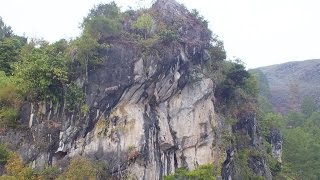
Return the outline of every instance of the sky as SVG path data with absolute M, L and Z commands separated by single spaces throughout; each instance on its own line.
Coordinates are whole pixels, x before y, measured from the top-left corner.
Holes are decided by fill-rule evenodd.
M 248 68 L 252 68 L 292 61 L 320 58 L 320 49 L 318 44 L 320 43 L 320 13 L 319 9 L 320 5 L 320 0 L 196 0 L 176 0 L 186 5 L 187 9 L 197 9 L 209 22 L 209 28 L 223 40 L 227 54 L 229 59 L 239 58 L 246 63 Z M 24 35 L 34 38 L 43 38 L 48 41 L 53 42 L 63 38 L 74 38 L 79 35 L 81 31 L 79 27 L 83 19 L 94 5 L 101 3 L 107 3 L 111 0 L 0 0 L 0 15 L 5 23 L 11 26 L 15 33 L 19 35 Z M 114 0 L 124 10 L 129 6 L 135 8 L 147 7 L 151 0 Z

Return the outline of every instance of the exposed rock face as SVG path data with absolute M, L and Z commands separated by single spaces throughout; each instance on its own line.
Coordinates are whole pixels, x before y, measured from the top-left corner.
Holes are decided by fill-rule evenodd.
M 222 172 L 222 176 L 223 180 L 232 180 L 232 179 L 234 172 L 234 159 L 235 149 L 231 148 L 227 150 L 227 157 L 225 161 L 224 162 Z
M 233 179 L 240 180 L 244 179 L 241 174 L 244 167 L 237 167 L 237 161 L 239 161 L 239 156 L 237 160 L 235 156 L 237 152 L 247 149 L 250 151 L 256 151 L 260 149 L 262 145 L 261 143 L 262 141 L 255 114 L 247 114 L 240 118 L 238 122 L 233 126 L 233 133 L 234 133 L 241 137 L 235 143 L 235 147 L 231 148 L 227 150 L 227 157 L 223 164 L 222 173 L 222 178 L 225 180 L 229 180 Z M 248 166 L 253 173 L 254 176 L 258 176 L 263 177 L 268 180 L 272 180 L 272 175 L 265 159 L 260 156 L 247 154 L 247 158 L 245 164 L 248 164 Z
M 43 102 L 27 104 L 22 108 L 21 122 L 30 127 L 21 132 L 12 131 L 0 137 L 1 141 L 10 141 L 13 148 L 17 149 L 26 162 L 32 162 L 34 168 L 42 168 L 46 165 L 56 165 L 63 168 L 67 165 L 63 162 L 71 158 L 80 155 L 107 162 L 110 173 L 117 178 L 124 178 L 128 176 L 138 179 L 162 179 L 164 175 L 172 174 L 178 167 L 186 167 L 191 170 L 200 165 L 211 163 L 217 164 L 224 156 L 224 151 L 214 144 L 221 144 L 221 135 L 219 134 L 226 126 L 215 112 L 214 101 L 215 82 L 209 78 L 204 77 L 201 65 L 206 62 L 211 60 L 208 50 L 210 46 L 211 34 L 208 29 L 187 11 L 183 6 L 172 0 L 158 0 L 151 9 L 164 23 L 173 24 L 178 19 L 189 22 L 176 24 L 181 40 L 168 43 L 159 41 L 152 45 L 151 51 L 147 51 L 128 39 L 109 38 L 107 42 L 112 44 L 111 48 L 102 53 L 109 58 L 96 68 L 89 71 L 87 77 L 79 77 L 78 84 L 86 87 L 86 102 L 90 108 L 89 113 L 67 112 L 63 104 L 54 104 L 50 102 Z M 257 130 L 255 116 L 250 116 L 237 126 L 238 130 L 244 129 L 250 136 L 252 146 L 258 146 L 260 142 Z M 231 170 L 226 170 L 231 167 L 234 150 L 227 153 L 223 177 L 232 178 Z M 266 169 L 263 159 L 258 161 L 263 164 L 254 167 L 259 175 L 269 176 L 259 172 Z
M 283 142 L 281 133 L 279 129 L 272 129 L 270 132 L 269 139 L 272 149 L 272 155 L 280 164 L 282 161 L 282 146 Z

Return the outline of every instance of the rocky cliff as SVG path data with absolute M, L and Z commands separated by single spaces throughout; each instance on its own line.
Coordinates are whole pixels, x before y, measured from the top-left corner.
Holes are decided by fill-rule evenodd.
M 52 165 L 65 168 L 69 159 L 79 156 L 83 156 L 108 163 L 108 173 L 118 179 L 124 179 L 130 177 L 136 179 L 161 179 L 166 175 L 174 173 L 177 168 L 184 167 L 190 170 L 204 164 L 213 164 L 218 167 L 222 167 L 222 179 L 243 179 L 237 170 L 237 164 L 234 160 L 234 154 L 244 148 L 259 149 L 262 145 L 255 114 L 253 112 L 239 116 L 238 122 L 234 125 L 227 124 L 223 115 L 215 111 L 216 105 L 215 88 L 219 82 L 208 75 L 207 63 L 217 61 L 209 51 L 215 47 L 212 43 L 211 33 L 204 24 L 181 5 L 173 0 L 158 0 L 149 11 L 154 18 L 151 34 L 162 24 L 174 26 L 180 38 L 170 42 L 158 40 L 154 41 L 148 48 L 125 36 L 100 38 L 101 43 L 108 42 L 112 46 L 100 52 L 106 59 L 94 68 L 88 69 L 87 73 L 80 75 L 76 81 L 78 86 L 85 89 L 85 100 L 89 108 L 88 112 L 66 111 L 65 103 L 39 102 L 26 102 L 21 111 L 21 123 L 27 126 L 24 130 L 9 130 L 3 133 L 0 138 L 2 142 L 6 142 L 10 148 L 15 149 L 23 158 L 25 162 L 32 164 L 33 168 L 40 169 L 48 165 Z M 257 156 L 251 156 L 248 160 L 249 167 L 256 176 L 261 176 L 271 179 L 271 175 L 264 158 Z M 239 139 L 226 140 L 225 136 L 231 136 L 237 133 L 248 140 Z M 127 19 L 123 24 L 126 31 L 130 32 L 129 24 L 134 19 Z

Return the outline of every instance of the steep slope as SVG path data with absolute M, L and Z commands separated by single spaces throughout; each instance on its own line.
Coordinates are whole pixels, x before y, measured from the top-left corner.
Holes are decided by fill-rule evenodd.
M 215 176 L 225 179 L 272 178 L 266 159 L 261 153 L 264 149 L 255 111 L 255 99 L 248 94 L 251 86 L 246 86 L 249 76 L 242 65 L 224 61 L 225 53 L 220 42 L 213 37 L 204 20 L 191 13 L 182 5 L 173 0 L 158 0 L 150 9 L 139 12 L 131 12 L 120 22 L 123 32 L 109 33 L 96 32 L 98 42 L 104 46 L 98 52 L 102 60 L 93 66 L 87 63 L 93 59 L 86 59 L 85 71 L 81 71 L 81 62 L 75 54 L 70 61 L 78 68 L 80 73 L 72 72 L 74 84 L 84 91 L 85 106 L 71 110 L 67 108 L 67 97 L 56 103 L 51 99 L 25 102 L 21 109 L 19 121 L 25 129 L 8 129 L 1 133 L 0 140 L 19 153 L 27 164 L 32 164 L 33 169 L 42 169 L 48 166 L 55 166 L 63 171 L 67 169 L 70 159 L 76 159 L 80 156 L 106 163 L 105 172 L 115 179 L 161 179 L 182 167 L 191 170 L 205 164 L 213 164 L 219 171 Z M 226 76 L 224 80 L 219 80 L 218 76 Z M 104 23 L 116 24 L 107 19 Z M 225 63 L 226 67 L 216 65 Z M 226 114 L 233 109 L 232 115 Z M 227 122 L 232 117 L 234 122 Z M 90 32 L 95 32 L 94 26 Z M 223 75 L 226 70 L 231 71 Z M 224 112 L 216 109 L 224 109 Z
M 261 70 L 266 77 L 269 85 L 271 96 L 271 101 L 275 111 L 285 113 L 291 110 L 298 110 L 304 97 L 309 96 L 313 98 L 320 105 L 320 93 L 318 90 L 320 87 L 320 62 L 319 58 L 314 60 L 308 60 L 304 61 L 290 62 L 282 64 L 258 68 L 258 70 Z

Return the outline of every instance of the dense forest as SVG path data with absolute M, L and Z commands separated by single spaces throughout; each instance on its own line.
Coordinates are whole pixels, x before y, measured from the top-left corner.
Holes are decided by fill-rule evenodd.
M 30 102 L 48 102 L 63 106 L 65 113 L 70 113 L 78 112 L 78 118 L 84 117 L 90 113 L 90 107 L 86 99 L 88 75 L 111 57 L 108 53 L 113 41 L 118 40 L 133 43 L 143 49 L 144 55 L 151 54 L 155 49 L 167 46 L 171 43 L 180 43 L 184 41 L 177 29 L 180 22 L 169 25 L 160 21 L 152 11 L 145 9 L 121 12 L 119 7 L 115 3 L 101 4 L 93 8 L 81 24 L 82 32 L 80 36 L 73 40 L 62 39 L 53 43 L 40 39 L 31 39 L 15 34 L 7 24 L 0 17 L 0 134 L 4 134 L 9 130 L 25 131 L 32 126 L 32 121 L 27 124 L 21 122 L 24 103 Z M 319 179 L 320 159 L 319 153 L 320 149 L 320 112 L 313 99 L 306 97 L 301 106 L 301 112 L 291 112 L 285 115 L 276 114 L 273 110 L 268 98 L 270 94 L 267 81 L 260 71 L 248 72 L 241 60 L 226 60 L 226 53 L 223 46 L 223 42 L 209 30 L 210 41 L 209 54 L 213 60 L 201 64 L 202 75 L 195 67 L 188 77 L 188 82 L 195 82 L 205 76 L 214 80 L 215 84 L 215 111 L 224 116 L 227 124 L 231 126 L 235 134 L 222 133 L 223 142 L 221 147 L 224 151 L 231 147 L 237 148 L 235 159 L 236 176 L 246 179 L 265 179 L 260 176 L 256 176 L 249 168 L 252 159 L 262 157 L 266 159 L 274 179 Z M 48 166 L 43 169 L 33 169 L 30 162 L 25 162 L 14 149 L 4 142 L 0 142 L 0 151 L 1 179 L 76 179 L 81 176 L 90 179 L 100 179 L 109 178 L 108 167 L 105 163 L 83 157 L 75 158 L 70 161 L 67 168 L 62 170 L 54 166 Z M 257 149 L 251 148 L 249 144 L 248 135 L 236 130 L 241 125 L 236 119 L 252 112 L 257 113 L 258 121 L 263 139 L 263 145 Z M 185 168 L 179 168 L 176 173 L 164 177 L 164 179 L 213 179 L 222 174 L 222 167 L 207 164 L 203 165 L 192 171 Z M 282 162 L 272 157 L 270 135 L 279 129 L 283 137 L 283 147 Z M 189 14 L 201 24 L 205 30 L 208 26 L 208 22 L 195 9 Z M 154 23 L 159 23 L 156 31 L 152 28 Z M 78 81 L 79 77 L 84 78 L 84 84 Z M 136 151 L 131 150 L 131 154 Z

